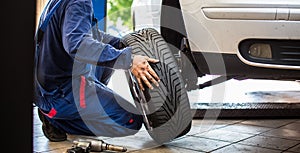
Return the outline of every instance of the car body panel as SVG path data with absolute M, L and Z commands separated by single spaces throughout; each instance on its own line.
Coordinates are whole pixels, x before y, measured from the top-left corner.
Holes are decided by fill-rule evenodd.
M 240 42 L 246 39 L 281 39 L 300 40 L 300 1 L 292 0 L 288 0 L 284 1 L 280 0 L 243 0 L 245 1 L 237 0 L 180 0 L 181 8 L 183 13 L 183 17 L 191 49 L 194 52 L 206 52 L 232 54 L 236 54 L 245 64 L 261 67 L 291 69 L 296 69 L 300 70 L 300 66 L 293 66 L 273 64 L 257 63 L 248 61 L 241 56 L 240 55 L 238 47 Z

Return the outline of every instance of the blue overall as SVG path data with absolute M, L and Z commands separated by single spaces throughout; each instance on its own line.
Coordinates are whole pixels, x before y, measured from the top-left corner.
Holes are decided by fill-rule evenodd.
M 50 0 L 41 16 L 38 29 L 36 33 L 36 40 L 35 71 L 35 98 L 34 102 L 39 109 L 45 114 L 47 119 L 56 127 L 70 134 L 114 137 L 131 135 L 136 133 L 141 127 L 143 122 L 141 117 L 134 106 L 122 97 L 107 87 L 110 78 L 113 73 L 114 69 L 120 69 L 129 70 L 131 61 L 131 47 L 119 48 L 120 38 L 114 37 L 99 30 L 93 23 L 93 8 L 91 0 Z M 40 39 L 41 32 L 43 34 Z

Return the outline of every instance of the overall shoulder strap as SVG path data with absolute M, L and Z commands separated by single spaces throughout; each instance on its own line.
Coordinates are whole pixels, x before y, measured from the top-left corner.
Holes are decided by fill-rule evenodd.
M 36 36 L 37 42 L 38 43 L 40 42 L 43 36 L 44 31 L 45 33 L 46 28 L 49 23 L 49 22 L 55 11 L 59 6 L 62 0 L 58 0 L 56 4 L 52 7 L 50 11 L 48 11 L 49 7 L 49 4 L 50 6 L 52 0 L 49 0 L 49 2 L 46 7 L 41 16 L 40 22 L 39 25 Z

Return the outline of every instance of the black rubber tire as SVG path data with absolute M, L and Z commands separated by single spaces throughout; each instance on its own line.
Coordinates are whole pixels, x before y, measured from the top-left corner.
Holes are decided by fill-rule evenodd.
M 151 64 L 151 66 L 161 79 L 160 86 L 156 87 L 152 90 L 147 89 L 143 92 L 147 102 L 147 106 L 151 113 L 145 116 L 149 122 L 152 128 L 152 130 L 146 128 L 150 136 L 158 143 L 163 143 L 168 142 L 174 139 L 182 136 L 186 134 L 190 131 L 192 120 L 192 113 L 189 101 L 182 77 L 179 71 L 177 63 L 173 55 L 170 50 L 168 45 L 159 33 L 154 29 L 150 28 L 147 28 L 125 35 L 123 39 L 125 46 L 132 46 L 132 53 L 138 55 L 145 55 L 152 58 L 159 59 L 157 60 L 161 61 L 155 64 Z M 136 105 L 140 105 L 139 101 L 134 100 Z M 131 92 L 133 91 L 132 86 L 130 86 Z

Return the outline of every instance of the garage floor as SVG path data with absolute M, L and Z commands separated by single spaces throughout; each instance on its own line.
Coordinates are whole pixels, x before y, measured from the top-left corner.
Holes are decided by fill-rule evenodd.
M 205 119 L 194 119 L 191 131 L 186 135 L 162 146 L 154 143 L 144 128 L 135 135 L 131 136 L 116 138 L 96 137 L 103 140 L 107 143 L 124 146 L 129 150 L 127 152 L 139 153 L 137 152 L 164 153 L 184 153 L 209 152 L 216 153 L 220 152 L 257 153 L 300 153 L 300 118 L 284 118 L 278 119 L 274 118 L 268 119 L 221 119 L 217 120 L 203 118 Z M 270 102 L 300 103 L 300 83 L 288 81 L 248 80 L 241 81 L 233 80 L 217 85 L 217 86 L 205 88 L 201 90 L 195 90 L 188 93 L 192 107 L 196 103 L 217 101 L 222 102 L 236 102 L 240 103 L 245 102 Z M 58 153 L 62 153 L 72 147 L 72 141 L 78 138 L 90 138 L 83 136 L 68 135 L 68 140 L 63 142 L 50 142 L 44 136 L 41 129 L 41 123 L 37 115 L 37 108 L 33 107 L 34 115 L 33 152 Z M 204 80 L 209 78 L 200 78 Z
M 95 137 L 103 140 L 107 143 L 124 146 L 129 150 L 127 152 L 139 153 L 137 152 L 162 153 L 182 153 L 211 152 L 216 153 L 220 152 L 229 153 L 283 153 L 300 153 L 300 119 L 279 119 L 257 120 L 245 120 L 241 119 L 233 120 L 214 120 L 203 119 L 199 120 L 193 120 L 193 125 L 190 132 L 183 137 L 166 144 L 162 146 L 155 144 L 144 129 L 140 130 L 136 135 L 117 138 L 99 137 Z M 34 121 L 33 148 L 34 152 L 57 153 L 62 153 L 72 147 L 72 141 L 78 138 L 88 138 L 90 137 L 68 135 L 68 140 L 63 142 L 49 142 L 47 138 L 45 138 L 41 130 L 41 123 L 37 115 L 37 111 L 35 106 L 34 111 Z

